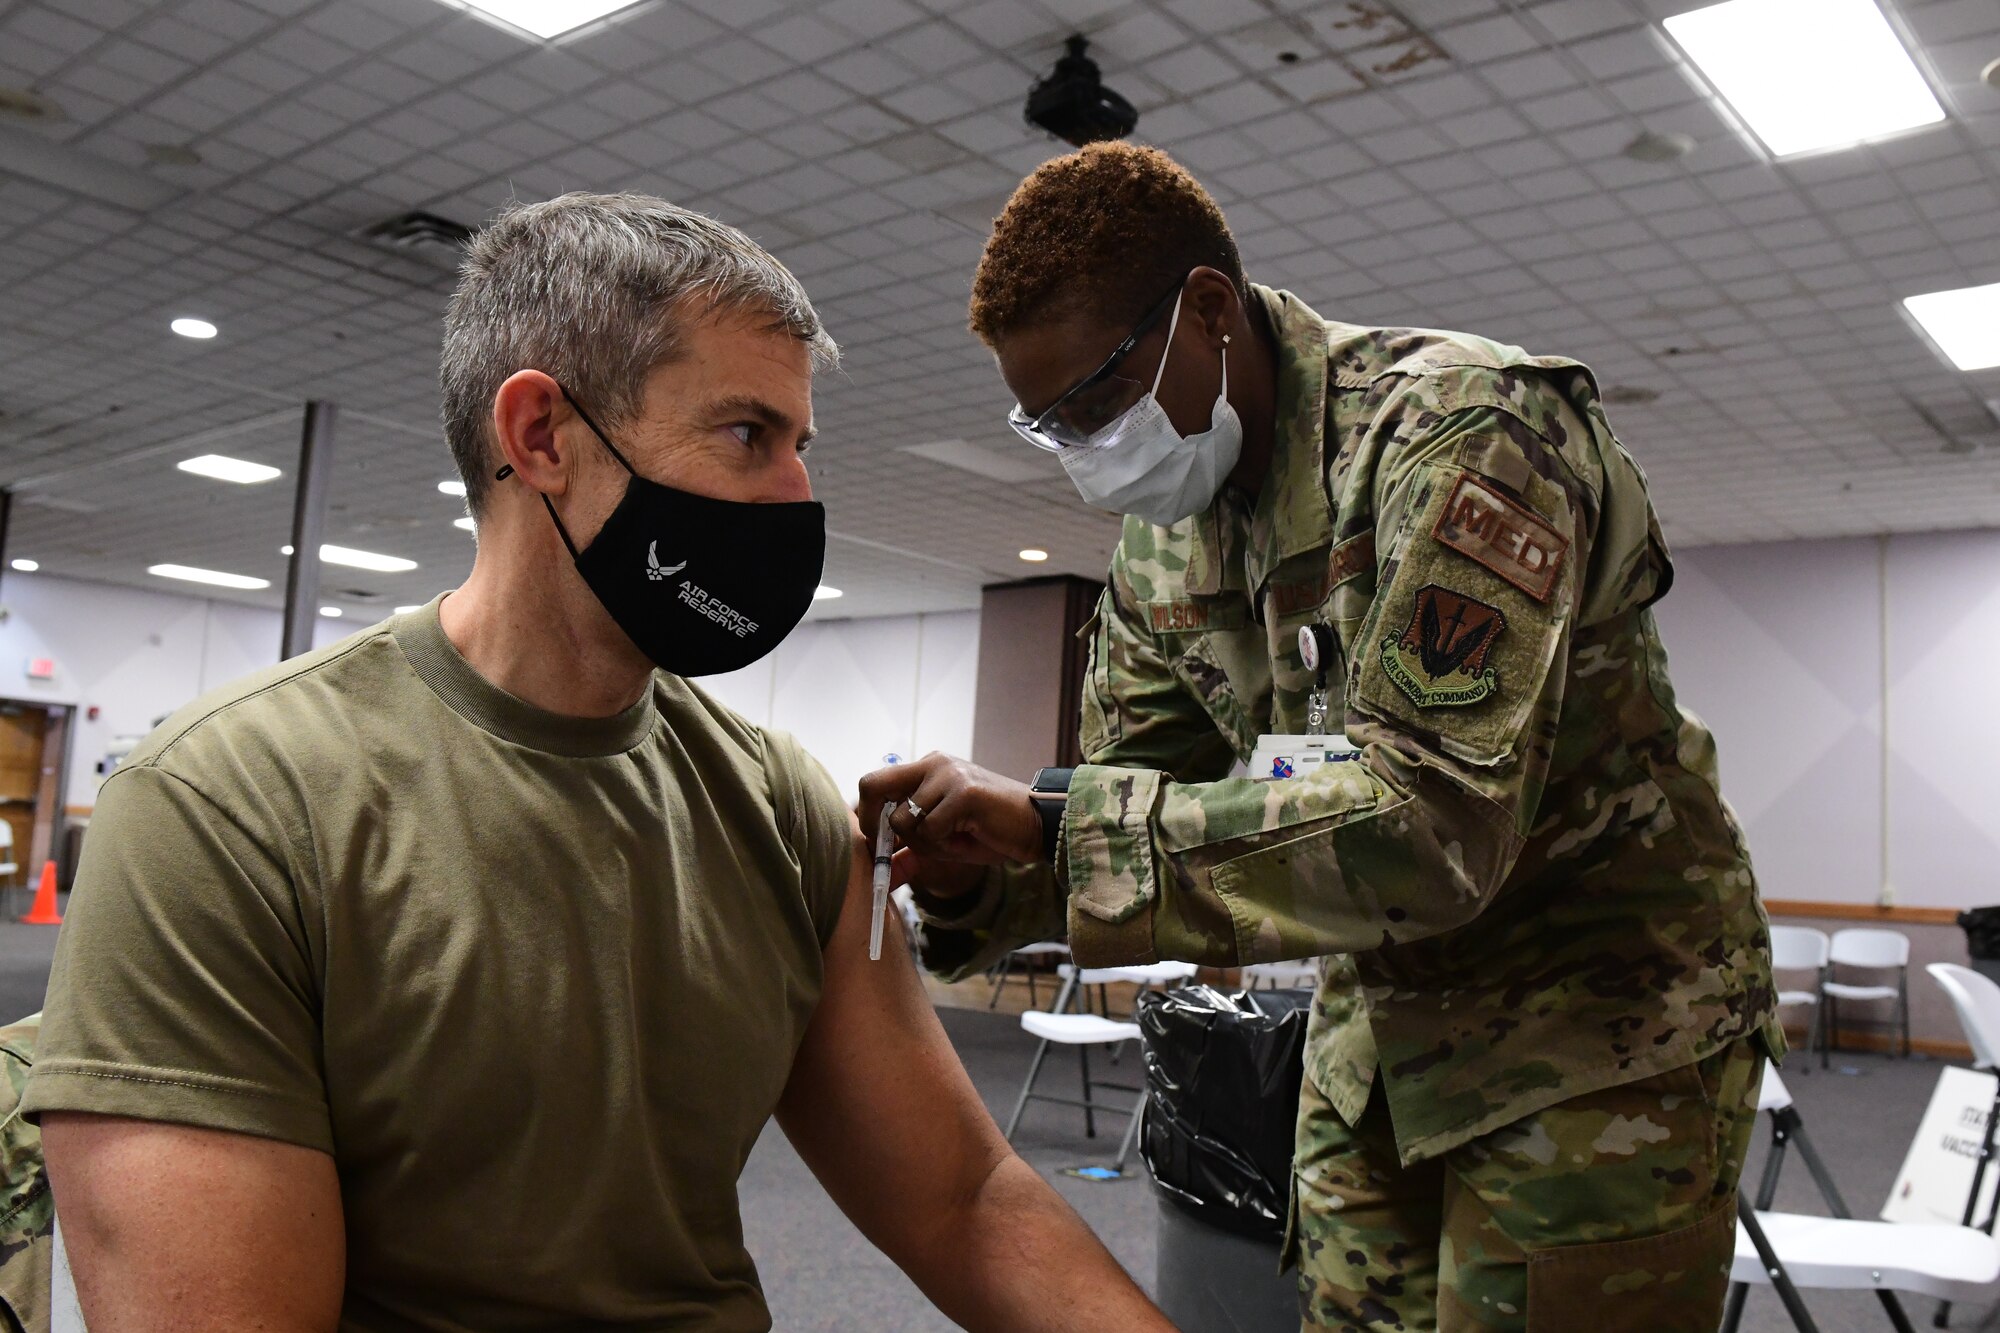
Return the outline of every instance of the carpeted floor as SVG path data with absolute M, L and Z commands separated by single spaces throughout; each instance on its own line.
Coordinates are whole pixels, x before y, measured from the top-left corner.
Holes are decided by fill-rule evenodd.
M 742 1179 L 742 1200 L 748 1243 L 758 1259 L 778 1330 L 924 1333 L 953 1327 L 833 1207 L 781 1134 L 772 1128 L 762 1139 Z M 1872 1217 L 1891 1186 L 1942 1066 L 1933 1061 L 1852 1054 L 1825 1072 L 1796 1057 L 1785 1072 L 1804 1123 L 1858 1215 Z M 1063 1176 L 1060 1169 L 1110 1161 L 1123 1128 L 1122 1116 L 1104 1115 L 1095 1141 L 1084 1137 L 1080 1110 L 1039 1103 L 1027 1112 L 1016 1146 L 1092 1224 L 1114 1254 L 1150 1289 L 1153 1279 L 1155 1208 L 1150 1186 L 1142 1177 L 1095 1183 Z M 979 1091 L 999 1117 L 1011 1109 L 1032 1052 L 1032 1043 L 1011 1014 L 943 1007 L 942 1018 Z M 39 1009 L 56 930 L 14 924 L 0 921 L 0 1022 Z M 1873 1333 L 1890 1327 L 1880 1307 L 1868 1293 L 1807 1292 L 1805 1297 L 1823 1333 Z M 1787 1333 L 1793 1326 L 1769 1289 L 1751 1292 L 1743 1333 Z M 1777 1205 L 1781 1210 L 1824 1212 L 1801 1162 L 1786 1166 Z M 2000 1333 L 2000 1306 L 1987 1302 L 1956 1308 L 1950 1325 L 1959 1330 Z M 1075 1092 L 1075 1061 L 1051 1058 L 1045 1078 L 1051 1091 Z M 1766 1153 L 1767 1128 L 1761 1126 L 1745 1174 L 1754 1183 Z M 1906 1299 L 1914 1324 L 1928 1328 L 1935 1303 L 1921 1298 Z M 1122 1066 L 1096 1073 L 1130 1082 L 1134 1071 L 1129 1057 Z

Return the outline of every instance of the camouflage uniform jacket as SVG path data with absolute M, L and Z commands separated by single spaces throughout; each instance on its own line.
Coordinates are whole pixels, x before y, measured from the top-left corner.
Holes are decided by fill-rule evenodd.
M 21 1116 L 20 1103 L 34 1059 L 41 1015 L 37 1013 L 0 1029 L 0 1327 L 18 1333 L 47 1333 L 51 1319 L 50 1296 L 53 1247 L 54 1203 L 43 1162 L 39 1129 Z
M 928 964 L 962 976 L 1026 940 L 1067 934 L 1080 963 L 1119 966 L 1173 958 L 1220 966 L 1324 955 L 1306 1071 L 1351 1125 L 1380 1073 L 1404 1160 L 1424 1159 L 1556 1102 L 1687 1064 L 1761 1028 L 1776 1043 L 1766 921 L 1737 823 L 1719 795 L 1710 735 L 1676 704 L 1649 605 L 1667 591 L 1673 571 L 1638 466 L 1612 435 L 1585 367 L 1463 334 L 1325 323 L 1295 297 L 1255 287 L 1277 342 L 1278 381 L 1272 470 L 1255 502 L 1227 490 L 1207 512 L 1166 528 L 1127 518 L 1097 619 L 1081 724 L 1087 765 L 1075 773 L 1056 865 L 996 873 L 975 908 L 923 929 Z M 1328 680 L 1358 754 L 1295 777 L 1228 776 L 1264 732 L 1303 732 L 1309 680 L 1297 647 L 1298 628 L 1317 619 L 1334 629 L 1342 653 Z

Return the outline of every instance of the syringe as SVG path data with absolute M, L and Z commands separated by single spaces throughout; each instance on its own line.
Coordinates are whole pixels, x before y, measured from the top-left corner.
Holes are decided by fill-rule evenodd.
M 888 803 L 883 806 L 879 822 L 873 866 L 873 892 L 870 933 L 869 956 L 871 960 L 880 960 L 886 910 L 890 892 L 891 862 L 893 850 L 893 834 L 890 818 L 898 803 Z

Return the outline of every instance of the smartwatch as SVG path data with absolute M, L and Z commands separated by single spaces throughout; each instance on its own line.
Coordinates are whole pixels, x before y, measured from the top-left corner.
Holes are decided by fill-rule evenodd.
M 1042 848 L 1045 860 L 1054 864 L 1068 795 L 1075 769 L 1066 767 L 1050 767 L 1038 770 L 1030 783 L 1030 795 L 1042 822 Z

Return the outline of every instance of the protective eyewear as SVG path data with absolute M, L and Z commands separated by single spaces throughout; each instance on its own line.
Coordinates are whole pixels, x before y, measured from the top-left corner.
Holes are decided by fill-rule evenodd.
M 1008 420 L 1013 429 L 1031 444 L 1050 453 L 1085 446 L 1106 427 L 1119 418 L 1148 391 L 1148 385 L 1116 374 L 1122 363 L 1178 297 L 1186 281 L 1184 276 L 1169 290 L 1098 368 L 1063 393 L 1052 405 L 1031 419 L 1018 403 L 1009 411 Z

